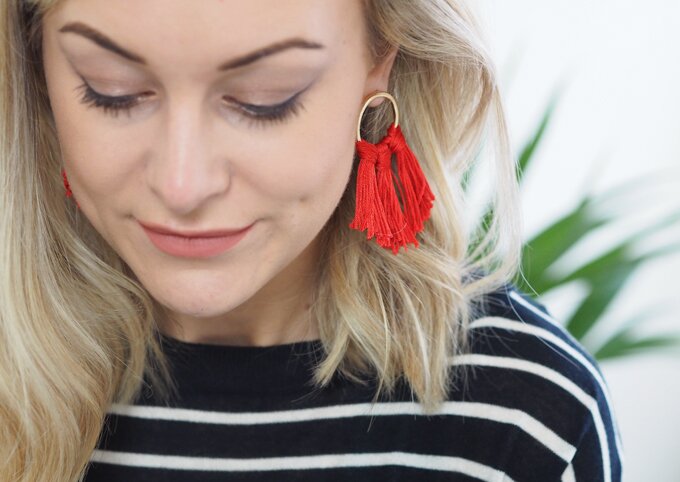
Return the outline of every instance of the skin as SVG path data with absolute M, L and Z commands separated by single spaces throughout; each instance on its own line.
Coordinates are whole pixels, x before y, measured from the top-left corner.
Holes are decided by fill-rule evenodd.
M 186 342 L 228 345 L 266 346 L 319 338 L 315 321 L 310 318 L 311 281 L 319 255 L 318 235 L 338 204 L 351 174 L 357 122 L 365 100 L 377 90 L 386 91 L 396 49 L 374 65 L 369 58 L 360 0 L 201 0 L 65 0 L 43 20 L 43 58 L 47 87 L 69 183 L 85 217 L 122 258 L 165 313 L 157 322 L 160 332 Z M 155 248 L 139 225 L 138 220 L 160 224 L 178 230 L 234 229 L 256 224 L 239 244 L 218 256 L 205 259 L 173 257 Z M 288 49 L 239 68 L 218 73 L 218 64 L 292 36 L 323 44 L 324 49 Z M 251 123 L 234 102 L 264 105 L 280 104 L 307 87 L 298 99 L 304 107 L 280 122 Z M 103 96 L 145 94 L 129 112 L 114 114 L 81 102 L 83 80 Z M 124 58 L 75 33 L 59 31 L 66 23 L 82 21 L 146 60 L 146 66 Z M 372 108 L 386 100 L 380 97 L 369 104 Z

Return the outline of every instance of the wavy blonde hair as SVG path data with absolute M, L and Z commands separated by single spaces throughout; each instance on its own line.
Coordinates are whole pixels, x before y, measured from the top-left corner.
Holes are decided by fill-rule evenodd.
M 378 382 L 375 401 L 380 393 L 390 394 L 402 376 L 426 411 L 434 411 L 460 379 L 450 359 L 468 350 L 467 326 L 477 313 L 474 300 L 518 276 L 521 247 L 516 163 L 512 159 L 496 73 L 477 20 L 462 0 L 367 0 L 363 4 L 371 53 L 379 60 L 389 46 L 399 46 L 388 87 L 398 102 L 402 130 L 421 164 L 436 198 L 431 215 L 420 235 L 420 247 L 395 254 L 365 239 L 365 233 L 347 229 L 354 212 L 356 168 L 337 208 L 322 231 L 323 259 L 319 264 L 317 297 L 312 307 L 326 355 L 319 361 L 314 380 L 322 388 L 336 372 L 363 384 L 369 376 Z M 61 0 L 4 0 L 0 12 L 0 230 L 0 414 L 0 479 L 18 481 L 82 479 L 110 403 L 134 403 L 146 376 L 165 400 L 176 390 L 155 326 L 158 306 L 124 262 L 64 196 L 59 145 L 42 70 L 41 47 L 41 18 Z M 479 240 L 466 229 L 465 215 L 471 207 L 463 183 L 486 138 L 493 147 L 493 219 Z M 362 137 L 374 143 L 381 139 L 393 117 L 391 103 L 386 102 L 364 114 Z

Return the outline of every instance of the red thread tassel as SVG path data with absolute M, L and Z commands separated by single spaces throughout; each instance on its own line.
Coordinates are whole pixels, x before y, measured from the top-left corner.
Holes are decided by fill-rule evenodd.
M 396 155 L 399 178 L 403 188 L 401 192 L 404 205 L 405 215 L 410 227 L 414 233 L 421 232 L 424 222 L 430 217 L 432 205 L 435 198 L 416 157 L 407 144 L 400 127 L 392 124 L 388 129 L 387 142 Z
M 370 239 L 377 235 L 379 242 L 383 240 L 389 230 L 378 192 L 376 176 L 376 164 L 378 157 L 378 147 L 366 141 L 361 140 L 356 142 L 356 149 L 360 158 L 357 174 L 356 201 L 355 216 L 349 227 L 361 231 L 368 229 L 366 239 Z
M 391 238 L 382 243 L 378 240 L 382 247 L 391 248 L 394 254 L 398 253 L 399 248 L 403 246 L 407 249 L 406 246 L 408 242 L 417 242 L 414 235 L 403 214 L 397 196 L 394 185 L 395 178 L 391 168 L 392 160 L 392 152 L 386 144 L 380 143 L 378 151 L 383 153 L 378 158 L 377 164 L 378 172 L 378 191 L 380 194 L 381 201 L 391 233 Z
M 367 239 L 371 239 L 375 234 L 377 243 L 386 248 L 391 248 L 395 256 L 402 245 L 407 250 L 407 243 L 414 243 L 417 249 L 419 243 L 415 235 L 422 230 L 424 222 L 429 218 L 434 199 L 435 199 L 416 157 L 406 143 L 400 127 L 392 123 L 385 138 L 375 145 L 363 140 L 357 141 L 356 148 L 360 158 L 360 162 L 357 174 L 356 207 L 355 217 L 348 227 L 362 231 L 368 228 Z M 393 152 L 396 156 L 399 179 L 394 176 L 391 166 Z M 402 211 L 394 184 L 396 181 L 403 207 Z
M 396 180 L 391 168 L 393 151 L 387 138 L 375 145 L 363 140 L 357 141 L 356 146 L 360 159 L 357 175 L 356 202 L 356 210 L 354 219 L 348 227 L 362 231 L 368 229 L 366 240 L 376 236 L 376 242 L 381 246 L 392 250 L 395 256 L 402 245 L 407 251 L 407 243 L 411 242 L 418 246 L 418 242 L 413 231 L 401 209 L 394 185 Z

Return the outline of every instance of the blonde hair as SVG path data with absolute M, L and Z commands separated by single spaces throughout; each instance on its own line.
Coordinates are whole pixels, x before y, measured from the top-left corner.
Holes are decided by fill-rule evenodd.
M 349 227 L 354 211 L 356 168 L 338 207 L 322 231 L 324 259 L 319 263 L 318 290 L 312 309 L 327 356 L 320 360 L 314 379 L 320 387 L 337 372 L 360 384 L 369 376 L 378 381 L 375 401 L 380 393 L 390 394 L 402 375 L 425 410 L 434 411 L 460 379 L 450 359 L 467 350 L 467 325 L 476 314 L 474 300 L 516 278 L 521 250 L 516 164 L 512 159 L 496 73 L 475 17 L 462 0 L 367 0 L 364 4 L 371 51 L 377 60 L 391 44 L 399 46 L 388 86 L 398 103 L 402 129 L 436 196 L 430 218 L 419 235 L 420 247 L 394 254 Z M 132 403 L 139 394 L 145 375 L 166 400 L 176 389 L 153 323 L 159 308 L 128 267 L 64 195 L 59 145 L 41 66 L 41 18 L 60 0 L 6 0 L 0 10 L 0 249 L 2 253 L 0 295 L 0 479 L 20 481 L 81 479 L 97 442 L 110 403 Z M 484 237 L 477 239 L 468 234 L 464 220 L 470 204 L 462 182 L 487 137 L 493 147 L 493 217 Z M 383 137 L 394 113 L 388 101 L 364 114 L 361 137 L 375 143 Z

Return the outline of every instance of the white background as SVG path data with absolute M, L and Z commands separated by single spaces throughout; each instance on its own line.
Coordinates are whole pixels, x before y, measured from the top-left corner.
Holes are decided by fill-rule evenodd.
M 586 191 L 599 193 L 628 181 L 638 186 L 646 176 L 657 175 L 662 180 L 641 190 L 631 190 L 610 207 L 623 213 L 623 221 L 614 229 L 583 240 L 581 249 L 561 261 L 566 267 L 591 256 L 620 239 L 622 235 L 650 224 L 668 212 L 680 210 L 680 1 L 564 0 L 483 0 L 474 3 L 496 60 L 507 111 L 513 149 L 516 155 L 534 130 L 553 92 L 560 84 L 563 91 L 551 123 L 521 186 L 526 238 L 575 206 Z M 654 354 L 641 354 L 617 360 L 603 360 L 600 365 L 609 386 L 622 437 L 624 452 L 624 482 L 680 482 L 680 352 L 665 351 Z M 587 335 L 594 343 L 634 313 L 649 312 L 652 306 L 663 305 L 659 312 L 639 327 L 641 335 L 680 332 L 680 255 L 676 253 L 648 262 L 632 277 L 617 300 L 604 317 L 600 330 Z M 545 295 L 543 300 L 556 318 L 563 321 L 582 292 L 573 287 Z M 680 227 L 676 224 L 641 244 L 649 249 L 680 242 Z

